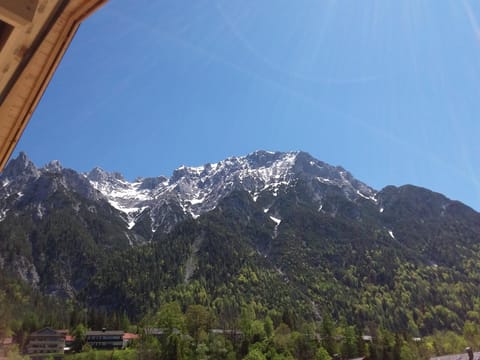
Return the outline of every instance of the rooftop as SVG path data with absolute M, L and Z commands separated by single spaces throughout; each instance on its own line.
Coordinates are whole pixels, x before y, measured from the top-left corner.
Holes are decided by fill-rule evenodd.
M 88 331 L 86 332 L 86 336 L 107 336 L 105 335 L 114 336 L 122 336 L 124 335 L 124 331 L 120 330 L 101 330 L 99 331 Z

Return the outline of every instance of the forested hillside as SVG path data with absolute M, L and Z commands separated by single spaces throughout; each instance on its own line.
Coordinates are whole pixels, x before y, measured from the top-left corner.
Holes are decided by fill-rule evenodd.
M 95 174 L 80 174 L 56 164 L 38 170 L 24 154 L 2 173 L 0 239 L 2 333 L 15 333 L 19 339 L 27 332 L 44 325 L 70 329 L 85 321 L 90 328 L 127 327 L 131 324 L 159 325 L 157 314 L 168 304 L 176 304 L 178 312 L 187 317 L 193 306 L 199 306 L 208 314 L 209 322 L 206 328 L 239 329 L 250 334 L 244 345 L 238 344 L 235 353 L 246 357 L 252 344 L 262 342 L 261 353 L 266 354 L 269 340 L 275 343 L 272 352 L 308 359 L 310 355 L 298 355 L 295 341 L 306 341 L 316 355 L 320 345 L 329 353 L 340 352 L 346 356 L 367 354 L 373 359 L 398 358 L 403 344 L 417 356 L 443 352 L 448 343 L 451 351 L 476 340 L 480 313 L 480 214 L 460 203 L 425 189 L 409 185 L 376 191 L 355 179 L 343 169 L 324 164 L 304 153 L 274 154 L 264 152 L 195 169 L 184 168 L 171 178 L 150 179 L 130 184 L 117 175 L 113 176 L 96 170 Z M 443 339 L 441 333 L 425 349 L 411 343 L 411 338 L 432 336 L 438 331 L 452 331 Z M 364 343 L 360 335 L 373 336 L 373 342 Z M 355 346 L 349 345 L 347 339 L 355 339 Z M 195 338 L 196 330 L 192 328 L 188 332 Z

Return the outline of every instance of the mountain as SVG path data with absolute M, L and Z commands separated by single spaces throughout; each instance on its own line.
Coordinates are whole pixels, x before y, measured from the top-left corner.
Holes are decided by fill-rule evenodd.
M 120 174 L 108 173 L 98 168 L 91 171 L 87 176 L 94 188 L 102 193 L 111 205 L 127 216 L 129 228 L 145 228 L 145 223 L 149 224 L 152 232 L 158 231 L 169 232 L 177 223 L 190 218 L 195 218 L 215 208 L 220 200 L 235 190 L 247 191 L 255 200 L 260 196 L 268 194 L 276 196 L 295 182 L 301 180 L 310 182 L 320 204 L 324 190 L 330 187 L 339 188 L 349 200 L 354 201 L 361 197 L 373 199 L 374 190 L 355 179 L 341 167 L 333 167 L 315 159 L 303 152 L 291 153 L 275 153 L 263 151 L 258 151 L 245 157 L 229 158 L 216 164 L 209 164 L 199 167 L 181 167 L 174 172 L 171 178 L 165 177 L 138 179 L 132 183 L 125 180 Z M 142 231 L 143 235 L 151 236 Z
M 38 169 L 23 152 L 10 162 L 0 176 L 0 267 L 7 273 L 19 277 L 44 293 L 74 299 L 92 308 L 140 316 L 173 299 L 183 304 L 200 303 L 214 308 L 225 322 L 245 304 L 253 302 L 263 309 L 293 309 L 297 317 L 318 318 L 326 312 L 359 324 L 377 323 L 385 327 L 415 334 L 427 333 L 437 329 L 462 329 L 465 319 L 480 319 L 480 214 L 463 204 L 431 191 L 410 185 L 398 187 L 388 186 L 378 192 L 356 179 L 344 169 L 326 164 L 303 152 L 276 152 L 258 151 L 243 157 L 234 157 L 199 167 L 179 167 L 171 177 L 139 178 L 130 183 L 117 173 L 109 173 L 97 167 L 84 175 L 64 168 L 56 161 Z
M 3 269 L 17 274 L 23 279 L 51 294 L 72 297 L 77 289 L 83 287 L 95 270 L 95 264 L 98 259 L 99 248 L 122 248 L 134 241 L 134 237 L 124 231 L 124 217 L 109 205 L 100 193 L 93 188 L 86 177 L 72 170 L 63 168 L 59 163 L 54 161 L 39 170 L 27 157 L 22 152 L 18 158 L 11 161 L 0 177 L 0 221 L 0 235 L 2 239 L 0 243 L 0 263 Z

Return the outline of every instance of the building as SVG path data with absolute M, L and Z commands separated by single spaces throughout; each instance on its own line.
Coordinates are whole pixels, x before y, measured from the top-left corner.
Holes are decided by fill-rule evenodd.
M 32 360 L 45 359 L 51 356 L 55 359 L 63 359 L 64 350 L 65 344 L 65 336 L 59 331 L 47 327 L 40 330 L 34 332 L 30 334 L 28 343 L 26 351 Z
M 373 338 L 372 336 L 368 335 L 362 335 L 362 340 L 365 342 L 372 342 Z
M 131 343 L 139 339 L 139 335 L 138 334 L 130 333 L 124 333 L 123 338 L 123 348 L 124 348 L 128 347 Z
M 87 331 L 86 336 L 86 343 L 90 345 L 93 349 L 123 349 L 125 345 L 123 337 L 124 335 L 124 331 L 114 330 L 108 330 L 104 329 L 100 331 Z
M 65 338 L 65 345 L 64 352 L 67 353 L 71 352 L 73 348 L 73 346 L 75 339 L 74 337 L 70 335 L 66 335 Z
M 7 162 L 56 69 L 73 38 L 78 27 L 83 20 L 109 0 L 0 0 L 0 152 L 0 172 Z
M 244 338 L 244 334 L 241 330 L 231 329 L 210 329 L 209 332 L 214 335 L 220 335 L 230 339 L 235 342 L 243 339 Z
M 168 335 L 171 333 L 175 334 L 179 334 L 180 332 L 179 330 L 175 328 L 170 331 L 169 329 L 163 328 L 146 328 L 145 327 L 144 332 L 146 336 L 151 336 L 156 338 L 159 340 L 166 335 Z
M 0 359 L 5 358 L 6 358 L 9 352 L 13 347 L 14 346 L 14 342 L 12 337 L 5 337 L 7 338 L 0 339 Z

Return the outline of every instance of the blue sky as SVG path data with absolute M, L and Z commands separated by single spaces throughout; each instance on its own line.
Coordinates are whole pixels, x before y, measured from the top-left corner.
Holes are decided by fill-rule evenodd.
M 344 167 L 356 177 L 377 189 L 389 184 L 400 185 L 408 183 L 426 187 L 480 210 L 480 3 L 466 0 L 367 0 L 363 1 L 291 0 L 112 0 L 82 25 L 16 149 L 25 151 L 38 166 L 56 158 L 66 166 L 83 172 L 98 166 L 110 171 L 119 171 L 127 177 L 168 175 L 181 164 L 194 166 L 217 161 L 229 156 L 243 155 L 258 149 L 286 151 L 303 150 L 326 162 Z

